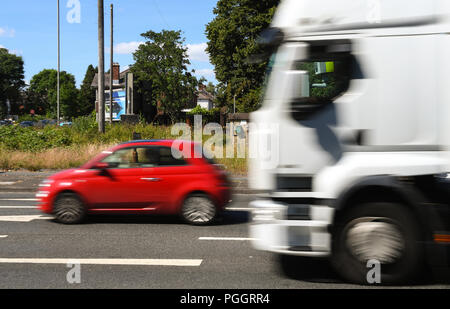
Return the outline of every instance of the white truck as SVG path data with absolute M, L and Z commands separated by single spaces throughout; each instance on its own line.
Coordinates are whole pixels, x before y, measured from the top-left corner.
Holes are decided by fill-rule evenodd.
M 268 196 L 250 203 L 253 209 L 250 232 L 254 248 L 288 256 L 327 257 L 341 277 L 352 282 L 367 285 L 368 263 L 380 263 L 381 284 L 397 284 L 415 279 L 426 266 L 446 270 L 450 263 L 450 24 L 450 0 L 282 0 L 270 29 L 263 33 L 261 41 L 274 52 L 269 66 L 264 99 L 260 109 L 251 114 L 251 144 L 259 144 L 258 155 L 249 161 L 250 188 L 271 192 Z M 261 151 L 261 144 L 267 145 L 269 151 Z

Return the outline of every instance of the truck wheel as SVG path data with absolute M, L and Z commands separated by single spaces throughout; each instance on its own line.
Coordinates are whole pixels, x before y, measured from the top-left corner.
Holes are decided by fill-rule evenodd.
M 184 202 L 182 207 L 181 214 L 184 220 L 188 223 L 194 225 L 206 225 L 211 223 L 216 218 L 217 214 L 217 210 L 213 202 L 206 195 L 200 194 L 196 194 L 194 195 L 190 195 Z
M 337 224 L 333 237 L 333 250 L 331 262 L 336 272 L 345 279 L 354 283 L 367 285 L 372 284 L 393 285 L 408 282 L 416 277 L 424 265 L 424 251 L 420 243 L 421 236 L 417 221 L 404 205 L 388 203 L 371 203 L 356 206 L 349 210 Z
M 80 198 L 76 194 L 70 193 L 65 193 L 58 196 L 54 204 L 54 215 L 57 221 L 64 224 L 77 224 L 81 222 L 84 218 L 86 214 L 86 210 L 84 205 Z

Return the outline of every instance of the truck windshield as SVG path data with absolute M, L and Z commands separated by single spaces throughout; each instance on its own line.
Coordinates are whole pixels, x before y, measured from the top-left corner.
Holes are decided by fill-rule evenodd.
M 334 57 L 310 60 L 297 62 L 295 69 L 308 72 L 308 78 L 304 80 L 305 83 L 309 83 L 309 85 L 301 85 L 303 89 L 309 89 L 303 96 L 304 98 L 298 103 L 313 104 L 313 103 L 322 104 L 330 102 L 340 95 L 348 89 L 351 77 L 351 56 L 341 56 L 337 58 Z

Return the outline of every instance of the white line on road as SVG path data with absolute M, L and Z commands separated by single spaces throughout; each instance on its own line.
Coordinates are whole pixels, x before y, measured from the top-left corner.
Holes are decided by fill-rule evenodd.
M 0 235 L 0 238 L 7 238 L 9 236 L 7 235 Z
M 39 200 L 34 198 L 26 199 L 27 198 L 21 199 L 13 199 L 3 198 L 5 199 L 0 199 L 0 201 L 37 201 Z
M 75 262 L 86 265 L 117 265 L 140 266 L 177 266 L 196 267 L 200 266 L 203 260 L 199 259 L 89 259 L 45 258 L 0 258 L 0 264 L 4 263 L 13 264 L 66 264 Z
M 199 240 L 215 240 L 222 241 L 220 240 L 227 241 L 250 241 L 254 239 L 252 238 L 234 237 L 199 237 Z
M 0 209 L 36 209 L 39 207 L 35 206 L 0 206 Z
M 230 211 L 248 211 L 248 212 L 252 211 L 252 208 L 241 208 L 235 207 L 231 207 L 229 208 L 225 208 L 225 210 Z
M 34 220 L 49 220 L 53 219 L 52 217 L 48 217 L 40 215 L 25 215 L 21 216 L 17 215 L 18 216 L 0 216 L 0 221 L 5 222 L 30 222 Z
M 5 185 L 6 186 L 15 184 L 17 182 L 0 182 L 0 185 Z

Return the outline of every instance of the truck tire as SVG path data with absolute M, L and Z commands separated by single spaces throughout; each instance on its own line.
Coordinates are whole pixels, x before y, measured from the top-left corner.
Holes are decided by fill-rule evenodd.
M 213 222 L 217 215 L 217 210 L 215 205 L 211 199 L 207 195 L 203 194 L 193 194 L 188 196 L 184 202 L 181 211 L 181 215 L 184 221 L 192 225 L 199 225 L 197 226 L 207 225 Z
M 332 256 L 331 262 L 336 272 L 347 281 L 364 285 L 376 284 L 387 285 L 395 285 L 409 282 L 417 277 L 424 265 L 424 251 L 421 244 L 421 235 L 418 223 L 411 211 L 401 204 L 387 203 L 370 203 L 355 206 L 346 212 L 336 225 L 333 233 Z
M 76 224 L 81 223 L 84 219 L 86 214 L 86 210 L 85 206 L 81 200 L 76 194 L 72 193 L 63 193 L 57 197 L 54 206 L 54 211 L 53 213 L 57 222 L 64 224 Z

